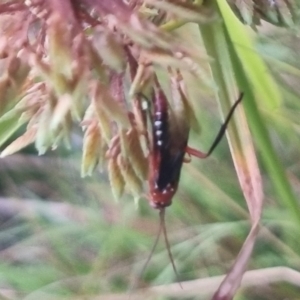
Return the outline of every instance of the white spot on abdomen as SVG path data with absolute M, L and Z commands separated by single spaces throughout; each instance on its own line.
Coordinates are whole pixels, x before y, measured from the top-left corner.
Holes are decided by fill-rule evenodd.
M 160 128 L 162 124 L 162 121 L 155 121 L 154 124 L 154 126 Z

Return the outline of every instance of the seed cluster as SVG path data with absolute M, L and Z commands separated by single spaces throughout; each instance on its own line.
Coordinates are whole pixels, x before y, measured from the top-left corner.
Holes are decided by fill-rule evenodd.
M 277 26 L 286 26 L 293 27 L 295 23 L 299 23 L 300 19 L 300 4 L 298 0 L 230 0 L 229 2 L 236 11 L 239 16 L 248 24 L 254 24 L 258 25 L 261 24 L 261 19 L 274 24 Z
M 112 189 L 116 198 L 121 197 L 125 188 L 137 197 L 143 189 L 143 183 L 147 177 L 149 149 L 152 141 L 150 124 L 153 89 L 153 77 L 158 69 L 163 70 L 167 76 L 171 92 L 169 114 L 172 118 L 169 129 L 178 132 L 187 130 L 196 120 L 184 86 L 182 72 L 188 72 L 206 84 L 209 77 L 204 66 L 209 59 L 200 50 L 183 43 L 172 31 L 186 22 L 211 22 L 219 16 L 207 2 L 186 0 L 159 1 L 155 0 L 63 0 L 8 0 L 0 3 L 0 126 L 5 129 L 0 140 L 1 146 L 20 128 L 26 124 L 24 133 L 1 152 L 2 157 L 12 154 L 33 143 L 40 155 L 62 143 L 68 147 L 72 145 L 71 133 L 74 123 L 79 123 L 84 131 L 81 173 L 83 177 L 92 174 L 99 164 L 103 168 L 107 166 Z M 158 146 L 163 143 L 163 139 L 159 139 L 162 130 L 158 118 L 154 123 Z M 283 2 L 289 7 L 293 4 L 292 0 L 275 0 L 276 4 Z M 235 0 L 236 7 L 242 4 Z
M 178 5 L 182 7 L 186 19 L 212 19 L 212 12 L 206 9 L 196 13 L 191 1 L 170 2 L 168 7 L 156 7 L 160 1 L 149 4 L 143 1 L 96 0 L 32 0 L 20 1 L 14 0 L 0 4 L 0 82 L 1 100 L 0 111 L 2 124 L 8 124 L 7 131 L 1 141 L 1 145 L 15 133 L 22 125 L 26 125 L 24 133 L 5 148 L 1 153 L 1 158 L 12 154 L 34 142 L 39 155 L 63 143 L 70 148 L 72 144 L 71 134 L 74 123 L 78 122 L 84 130 L 81 173 L 83 177 L 90 176 L 97 167 L 107 167 L 113 193 L 116 198 L 120 198 L 125 189 L 137 197 L 141 194 L 148 172 L 148 158 L 151 141 L 151 136 L 148 122 L 151 117 L 151 102 L 146 109 L 142 106 L 145 98 L 150 100 L 153 88 L 153 65 L 165 68 L 186 69 L 197 76 L 204 75 L 199 63 L 204 58 L 199 52 L 181 44 L 176 37 L 159 27 L 178 18 Z

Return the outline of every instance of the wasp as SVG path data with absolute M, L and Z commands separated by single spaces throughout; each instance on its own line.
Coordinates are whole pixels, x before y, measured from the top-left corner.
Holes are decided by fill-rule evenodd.
M 188 147 L 188 141 L 190 128 L 187 116 L 179 116 L 172 112 L 170 108 L 166 97 L 156 77 L 153 98 L 152 96 L 153 110 L 151 119 L 152 121 L 152 140 L 149 158 L 149 173 L 148 180 L 150 205 L 157 209 L 162 209 L 171 205 L 173 197 L 177 190 L 182 167 L 186 153 L 193 156 L 203 159 L 208 157 L 212 153 L 223 137 L 229 122 L 236 108 L 243 98 L 243 92 L 239 97 L 230 110 L 225 120 L 207 153 Z
M 143 268 L 142 274 L 150 260 L 158 242 L 161 232 L 163 232 L 168 255 L 178 282 L 180 283 L 178 274 L 170 248 L 165 223 L 165 208 L 172 204 L 172 199 L 178 188 L 182 166 L 185 160 L 185 155 L 188 154 L 203 159 L 209 157 L 225 134 L 227 126 L 236 108 L 243 98 L 243 93 L 241 93 L 229 112 L 208 151 L 204 152 L 188 147 L 188 143 L 190 127 L 190 120 L 185 114 L 186 111 L 184 105 L 180 105 L 173 109 L 170 105 L 164 92 L 162 89 L 156 76 L 154 76 L 154 89 L 152 97 L 152 111 L 150 116 L 151 124 L 151 138 L 149 156 L 149 170 L 148 179 L 149 193 L 148 198 L 151 206 L 160 211 L 160 222 L 159 231 L 155 242 L 148 258 Z M 179 97 L 184 102 L 185 96 L 180 86 L 177 86 L 179 93 Z

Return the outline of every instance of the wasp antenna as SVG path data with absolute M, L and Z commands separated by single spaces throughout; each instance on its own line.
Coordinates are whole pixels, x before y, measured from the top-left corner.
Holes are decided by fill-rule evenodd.
M 162 223 L 160 223 L 158 232 L 156 238 L 149 255 L 145 263 L 141 272 L 141 276 L 144 273 L 150 261 L 157 246 L 159 239 L 161 235 L 162 230 L 163 226 L 162 228 Z
M 158 233 L 157 233 L 155 241 L 144 265 L 137 278 L 137 280 L 135 280 L 129 289 L 129 294 L 139 286 L 138 282 L 144 273 L 150 261 L 157 246 L 159 239 L 161 235 L 162 229 L 163 228 L 161 223 L 160 222 Z
M 167 232 L 165 224 L 165 208 L 161 208 L 163 209 L 160 209 L 160 225 L 162 228 L 163 234 L 165 241 L 166 246 L 169 258 L 173 268 L 174 272 L 176 276 L 176 279 L 181 289 L 183 289 L 182 285 L 180 281 L 179 277 L 175 264 L 168 239 Z

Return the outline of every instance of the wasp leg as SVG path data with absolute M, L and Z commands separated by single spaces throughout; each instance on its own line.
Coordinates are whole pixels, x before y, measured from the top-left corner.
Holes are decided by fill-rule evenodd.
M 238 105 L 242 100 L 243 96 L 243 93 L 241 93 L 239 97 L 232 107 L 231 108 L 226 118 L 224 123 L 221 127 L 217 135 L 208 152 L 206 153 L 200 151 L 189 147 L 186 148 L 186 152 L 192 155 L 201 159 L 207 158 L 213 151 L 219 143 L 224 135 L 228 124 L 235 110 Z
M 188 146 L 186 148 L 186 153 L 190 155 L 188 156 L 194 156 L 199 158 L 202 159 L 206 158 L 208 155 L 208 154 L 195 149 Z

